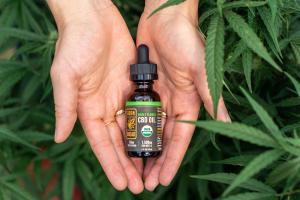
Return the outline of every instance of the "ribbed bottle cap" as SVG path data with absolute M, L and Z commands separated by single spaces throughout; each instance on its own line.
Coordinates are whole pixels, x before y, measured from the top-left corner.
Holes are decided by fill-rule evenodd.
M 144 44 L 142 44 L 138 46 L 138 63 L 130 65 L 130 79 L 133 81 L 146 81 L 157 80 L 158 78 L 157 69 L 157 65 L 149 62 L 149 51 L 148 47 Z

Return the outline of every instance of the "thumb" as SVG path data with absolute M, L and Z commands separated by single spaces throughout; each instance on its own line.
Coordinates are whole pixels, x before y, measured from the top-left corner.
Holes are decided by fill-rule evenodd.
M 55 142 L 60 143 L 66 140 L 70 134 L 73 128 L 77 118 L 77 112 L 76 114 L 77 104 L 78 84 L 78 80 L 74 71 L 71 66 L 73 64 L 69 58 L 68 48 L 64 48 L 63 42 L 61 45 L 57 45 L 56 53 L 53 62 L 50 73 L 53 87 L 55 110 L 56 125 L 55 126 Z

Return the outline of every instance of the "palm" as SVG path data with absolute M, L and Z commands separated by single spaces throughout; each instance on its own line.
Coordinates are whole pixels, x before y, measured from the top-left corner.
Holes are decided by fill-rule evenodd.
M 125 23 L 116 8 L 114 6 L 102 11 L 100 15 L 99 12 L 89 11 L 92 13 L 87 20 L 90 23 L 79 23 L 66 25 L 62 31 L 60 28 L 60 35 L 57 45 L 56 54 L 51 71 L 51 75 L 53 83 L 56 108 L 56 142 L 63 142 L 69 135 L 78 116 L 88 139 L 94 152 L 111 182 L 118 189 L 122 189 L 127 186 L 135 193 L 140 192 L 143 188 L 142 180 L 138 171 L 127 157 L 125 153 L 121 129 L 124 123 L 124 116 L 115 119 L 116 112 L 124 107 L 124 103 L 128 95 L 132 89 L 132 85 L 129 80 L 129 72 L 128 68 L 129 64 L 134 62 L 135 56 L 135 46 Z M 136 165 L 141 166 L 141 161 L 137 161 Z
M 79 87 L 78 102 L 78 114 L 80 119 L 85 121 L 101 116 L 104 122 L 113 121 L 116 111 L 123 107 L 125 100 L 132 88 L 130 81 L 128 79 L 129 75 L 128 68 L 129 64 L 134 62 L 135 56 L 135 46 L 124 22 L 120 17 L 119 26 L 115 27 L 111 26 L 113 34 L 99 34 L 100 30 L 95 32 L 96 35 L 91 35 L 91 38 L 85 37 L 85 39 L 89 41 L 83 41 L 82 53 L 87 55 L 80 55 L 81 62 L 85 62 L 88 64 L 84 64 L 85 68 L 80 70 L 84 70 L 84 73 L 81 73 L 80 82 L 83 84 Z
M 182 110 L 182 104 L 187 103 L 184 108 L 190 108 L 197 113 L 199 109 L 200 100 L 194 80 L 195 76 L 200 74 L 200 71 L 204 69 L 203 55 L 204 57 L 203 48 L 200 36 L 196 28 L 184 18 L 176 17 L 176 20 L 165 18 L 158 23 L 155 19 L 145 19 L 145 16 L 142 16 L 139 27 L 138 42 L 148 44 L 151 48 L 151 59 L 159 64 L 159 80 L 156 87 L 166 105 L 165 109 L 173 116 L 181 114 Z M 205 83 L 207 79 L 202 79 L 203 83 Z
M 167 112 L 168 118 L 164 130 L 164 149 L 163 154 L 160 158 L 150 160 L 145 167 L 144 174 L 146 181 L 145 185 L 147 189 L 153 190 L 159 182 L 164 185 L 168 185 L 176 173 L 182 160 L 194 131 L 194 127 L 190 125 L 175 122 L 174 120 L 196 120 L 199 112 L 201 100 L 204 101 L 205 106 L 209 113 L 213 114 L 212 102 L 209 93 L 206 76 L 204 57 L 204 46 L 196 24 L 191 23 L 188 19 L 180 15 L 156 15 L 147 20 L 147 15 L 144 14 L 140 19 L 137 42 L 148 44 L 151 50 L 150 55 L 151 60 L 158 63 L 159 80 L 155 86 L 155 88 L 162 97 L 163 110 Z M 176 152 L 171 148 L 176 147 Z M 220 107 L 224 107 L 223 101 Z M 226 120 L 224 116 L 222 120 Z

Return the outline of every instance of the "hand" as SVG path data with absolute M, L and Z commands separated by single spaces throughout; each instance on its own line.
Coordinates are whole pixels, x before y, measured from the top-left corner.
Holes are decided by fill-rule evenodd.
M 157 82 L 154 86 L 155 90 L 160 94 L 164 111 L 167 113 L 168 117 L 164 129 L 164 141 L 163 154 L 157 159 L 148 159 L 143 174 L 145 181 L 145 185 L 146 189 L 152 191 L 159 183 L 166 186 L 170 184 L 180 165 L 192 137 L 195 127 L 189 124 L 175 122 L 175 120 L 197 120 L 199 109 L 202 101 L 207 111 L 213 116 L 213 106 L 212 99 L 209 92 L 206 75 L 205 64 L 205 53 L 203 41 L 200 33 L 198 30 L 198 0 L 188 0 L 179 5 L 163 9 L 148 19 L 147 18 L 151 12 L 166 0 L 154 1 L 146 0 L 145 9 L 139 23 L 137 38 L 137 44 L 143 43 L 149 46 L 150 52 L 150 60 L 158 64 L 158 72 L 159 78 Z M 221 97 L 218 108 L 218 119 L 224 121 L 231 121 Z
M 143 189 L 143 184 L 141 176 L 142 170 L 142 160 L 131 160 L 126 156 L 122 137 L 121 128 L 124 127 L 124 115 L 115 119 L 116 112 L 124 107 L 124 103 L 127 97 L 132 90 L 132 85 L 129 80 L 129 64 L 134 63 L 136 50 L 135 46 L 126 25 L 116 7 L 108 0 L 81 1 L 79 0 L 49 0 L 48 3 L 57 23 L 59 36 L 56 46 L 56 52 L 51 71 L 54 93 L 56 121 L 55 142 L 63 142 L 70 135 L 77 117 L 79 118 L 92 149 L 99 161 L 108 178 L 114 187 L 119 190 L 123 190 L 128 186 L 133 193 L 140 193 Z

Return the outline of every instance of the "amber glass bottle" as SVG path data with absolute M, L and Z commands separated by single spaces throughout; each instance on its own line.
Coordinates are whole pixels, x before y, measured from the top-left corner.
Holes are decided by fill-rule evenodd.
M 152 157 L 160 155 L 162 148 L 162 138 L 161 115 L 161 105 L 160 98 L 157 92 L 153 91 L 152 84 L 153 86 L 154 80 L 158 80 L 157 65 L 149 62 L 149 51 L 147 45 L 140 45 L 138 48 L 138 63 L 130 65 L 130 78 L 136 85 L 135 91 L 126 103 L 126 133 L 125 138 L 128 155 L 132 157 Z

